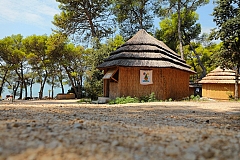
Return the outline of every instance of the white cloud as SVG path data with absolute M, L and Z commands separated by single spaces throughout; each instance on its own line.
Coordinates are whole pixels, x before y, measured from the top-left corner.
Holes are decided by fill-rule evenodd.
M 60 12 L 58 9 L 58 3 L 54 0 L 0 0 L 0 22 L 8 21 L 11 22 L 33 23 L 37 24 L 41 26 L 45 26 L 46 22 L 50 23 L 53 18 L 54 15 Z
M 211 30 L 211 29 L 215 28 L 213 27 L 207 26 L 209 27 L 202 27 L 201 29 L 201 33 L 205 33 L 210 34 Z

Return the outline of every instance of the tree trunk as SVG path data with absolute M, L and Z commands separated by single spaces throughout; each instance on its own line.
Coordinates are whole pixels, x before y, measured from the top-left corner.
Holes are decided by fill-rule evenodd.
M 20 82 L 20 89 L 19 98 L 17 99 L 22 99 L 23 87 L 23 79 L 22 72 L 21 70 L 20 74 L 16 68 L 15 71 L 18 77 L 18 79 L 15 83 L 14 81 L 13 87 L 15 85 L 16 87 L 16 82 L 18 86 L 17 88 L 18 90 L 19 84 Z M 13 95 L 15 100 L 16 92 L 16 91 L 15 89 L 13 94 L 15 95 Z
M 52 85 L 52 88 L 51 93 L 52 91 L 51 95 L 51 99 L 55 98 L 54 97 L 54 85 Z
M 202 63 L 200 58 L 198 54 L 192 45 L 191 42 L 189 44 L 197 59 L 199 64 L 202 69 L 202 73 L 200 77 L 200 79 L 201 79 L 206 76 L 207 72 L 205 67 Z
M 12 85 L 13 89 L 13 99 L 15 99 L 18 88 L 20 83 L 19 82 L 18 80 L 16 85 L 16 82 L 15 85 Z
M 191 64 L 193 67 L 195 72 L 197 73 L 197 69 L 193 59 L 194 58 L 190 57 L 192 62 L 192 64 Z M 198 74 L 194 74 L 196 75 L 193 75 L 193 80 L 194 82 L 197 78 L 198 80 Z
M 25 98 L 26 98 L 28 94 L 26 93 L 28 93 L 27 88 L 27 83 L 24 81 L 25 94 Z
M 30 96 L 32 99 L 32 91 L 33 81 L 34 79 L 32 77 L 30 84 Z
M 184 59 L 184 55 L 183 48 L 182 40 L 181 27 L 181 0 L 178 0 L 178 6 L 177 10 L 178 14 L 178 31 L 179 45 L 179 49 L 181 56 L 182 59 Z
M 239 72 L 239 68 L 240 68 L 238 65 L 235 72 L 235 98 L 234 96 L 235 100 L 238 100 L 239 97 L 238 92 L 239 89 L 238 86 Z
M 64 94 L 64 87 L 62 81 L 60 81 L 61 86 L 62 94 Z
M 76 86 L 70 73 L 67 67 L 64 66 L 64 67 L 69 79 L 73 89 L 74 89 L 75 95 L 78 96 L 78 92 L 76 88 Z M 77 96 L 77 98 L 78 98 L 78 97 Z
M 23 73 L 24 75 L 23 70 L 23 65 L 21 62 L 20 66 L 21 68 L 20 77 L 21 83 L 20 88 L 20 92 L 19 99 L 22 99 L 23 89 L 24 84 L 24 80 Z
M 3 90 L 3 86 L 5 82 L 6 77 L 8 72 L 8 68 L 7 71 L 6 69 L 2 78 L 2 81 L 0 83 L 0 97 L 1 99 L 1 95 Z
M 97 35 L 94 25 L 93 20 L 91 16 L 91 13 L 89 13 L 89 8 L 84 7 L 84 10 L 87 17 L 90 28 L 91 28 L 91 32 L 93 37 L 97 37 Z M 86 4 L 85 5 L 83 1 L 83 6 L 89 6 L 91 5 L 88 4 L 86 5 Z M 87 1 L 86 1 L 85 3 L 90 3 Z
M 61 73 L 58 77 L 59 81 L 61 86 L 62 94 L 64 94 L 64 89 L 63 80 L 62 76 L 63 77 L 62 75 L 63 71 L 61 67 L 59 69 Z
M 81 93 L 82 92 L 81 88 L 81 84 L 79 82 L 78 84 L 78 93 L 77 97 L 78 99 L 82 98 Z
M 43 97 L 43 92 L 45 84 L 45 83 L 47 79 L 48 74 L 47 71 L 46 72 L 45 70 L 46 74 L 43 81 L 41 83 L 39 95 L 39 99 L 42 99 Z

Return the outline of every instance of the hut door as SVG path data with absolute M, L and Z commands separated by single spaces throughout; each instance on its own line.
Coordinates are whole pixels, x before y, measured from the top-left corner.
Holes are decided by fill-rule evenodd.
M 109 93 L 110 83 L 110 79 L 106 79 L 105 82 L 106 82 L 105 85 L 105 95 L 103 96 L 108 97 L 109 97 Z
M 105 74 L 103 78 L 104 80 L 104 95 L 105 97 L 109 97 L 110 91 L 110 80 L 112 80 L 116 82 L 118 81 L 118 74 L 115 73 L 119 70 L 116 68 L 112 68 L 114 69 L 109 69 L 106 74 Z

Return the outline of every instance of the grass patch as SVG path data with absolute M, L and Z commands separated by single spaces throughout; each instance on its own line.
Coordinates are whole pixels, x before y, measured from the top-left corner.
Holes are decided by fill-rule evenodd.
M 85 98 L 83 98 L 77 101 L 79 103 L 91 103 L 91 99 Z

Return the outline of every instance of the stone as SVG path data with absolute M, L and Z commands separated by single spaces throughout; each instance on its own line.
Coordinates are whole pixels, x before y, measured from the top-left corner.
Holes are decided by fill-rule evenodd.
M 83 124 L 78 123 L 74 123 L 73 128 L 82 129 L 84 129 Z
M 176 156 L 181 153 L 180 152 L 180 151 L 178 147 L 171 145 L 170 145 L 166 147 L 165 150 L 165 154 L 168 156 Z
M 13 127 L 17 127 L 16 128 L 20 126 L 20 124 L 19 123 L 15 123 L 11 126 Z
M 185 159 L 183 160 L 194 160 L 198 157 L 193 153 L 188 153 L 184 154 L 183 158 Z

